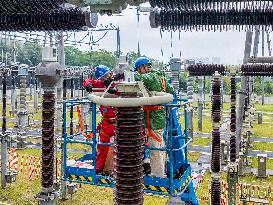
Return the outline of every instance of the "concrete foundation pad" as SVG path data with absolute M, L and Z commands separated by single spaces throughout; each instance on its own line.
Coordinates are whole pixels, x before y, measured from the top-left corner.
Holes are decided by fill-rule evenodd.
M 181 201 L 180 197 L 174 197 L 170 198 L 170 200 L 165 204 L 168 205 L 186 205 L 186 203 Z

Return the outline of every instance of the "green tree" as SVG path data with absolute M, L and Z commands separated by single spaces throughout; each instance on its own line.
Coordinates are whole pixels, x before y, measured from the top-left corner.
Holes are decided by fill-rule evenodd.
M 184 72 L 180 74 L 179 78 L 179 82 L 180 88 L 184 91 L 188 90 L 187 89 L 187 83 L 188 75 Z
M 21 64 L 27 64 L 31 66 L 35 66 L 39 64 L 42 60 L 42 53 L 41 51 L 42 47 L 39 43 L 38 41 L 30 41 L 23 44 L 18 44 L 16 45 L 17 49 L 17 62 L 19 62 Z M 10 46 L 11 48 L 11 45 Z
M 229 95 L 230 93 L 230 78 L 226 76 L 224 77 L 223 78 L 223 91 L 225 95 Z
M 90 61 L 92 66 L 95 67 L 99 65 L 105 65 L 112 69 L 116 66 L 117 62 L 117 60 L 113 53 L 109 52 L 105 50 L 100 50 L 98 51 L 94 51 L 88 54 L 90 57 Z
M 264 85 L 265 95 L 270 96 L 273 94 L 273 88 L 272 83 L 267 81 L 267 82 L 264 83 Z
M 90 64 L 90 58 L 88 58 L 88 54 L 84 53 L 77 48 L 72 46 L 66 46 L 64 50 L 65 50 L 65 64 L 71 66 L 86 66 Z
M 262 93 L 261 79 L 260 75 L 259 77 L 255 77 L 254 84 L 254 93 L 258 94 L 256 95 L 261 95 Z
M 127 60 L 130 67 L 130 68 L 134 67 L 134 63 L 137 58 L 138 58 L 138 54 L 136 52 L 130 51 L 132 52 L 128 52 L 127 55 Z
M 205 81 L 204 90 L 205 94 L 210 94 L 211 88 L 211 77 L 205 77 Z
M 113 68 L 115 67 L 117 62 L 115 57 L 114 54 L 105 50 L 94 51 L 88 52 L 83 52 L 77 48 L 72 46 L 68 46 L 66 47 L 65 48 L 65 53 L 66 65 L 73 66 L 86 66 L 91 65 L 95 67 L 99 65 L 105 65 L 109 67 L 109 68 Z

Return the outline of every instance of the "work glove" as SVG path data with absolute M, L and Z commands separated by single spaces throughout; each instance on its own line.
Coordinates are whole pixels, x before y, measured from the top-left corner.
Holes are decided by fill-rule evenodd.
M 114 80 L 114 81 L 118 81 L 124 79 L 125 75 L 124 77 L 124 73 L 120 74 L 119 73 L 115 75 Z
M 109 88 L 108 93 L 111 94 L 116 94 L 116 91 L 118 91 L 114 88 Z
M 112 84 L 113 79 L 111 78 L 106 79 L 103 83 L 106 87 L 110 86 L 111 82 Z
M 93 88 L 91 84 L 90 84 L 86 86 L 85 89 L 87 92 L 91 93 L 92 92 L 92 88 Z

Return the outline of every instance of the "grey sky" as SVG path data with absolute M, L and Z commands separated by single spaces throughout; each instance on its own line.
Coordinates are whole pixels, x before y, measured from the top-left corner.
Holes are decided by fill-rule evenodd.
M 231 31 L 227 32 L 181 32 L 181 40 L 179 41 L 179 35 L 178 31 L 173 34 L 173 49 L 171 49 L 171 33 L 166 30 L 163 34 L 163 38 L 161 41 L 159 29 L 151 29 L 149 21 L 149 15 L 142 14 L 140 20 L 140 27 L 138 28 L 137 24 L 136 9 L 126 9 L 122 14 L 122 16 L 99 16 L 99 24 L 103 24 L 103 25 L 111 23 L 120 27 L 121 33 L 121 51 L 124 53 L 131 51 L 137 52 L 137 45 L 138 35 L 139 33 L 139 38 L 141 50 L 141 54 L 143 54 L 163 61 L 168 62 L 173 52 L 175 57 L 179 57 L 180 51 L 182 52 L 182 58 L 209 57 L 210 59 L 213 57 L 221 57 L 221 63 L 228 64 L 237 64 L 242 62 L 244 49 L 245 36 L 245 32 L 235 32 Z M 106 49 L 112 51 L 116 50 L 116 32 L 111 32 L 101 41 L 99 46 L 94 49 Z M 161 55 L 161 46 L 164 51 L 164 56 Z M 94 37 L 97 39 L 101 34 Z M 84 47 L 85 50 L 90 48 Z

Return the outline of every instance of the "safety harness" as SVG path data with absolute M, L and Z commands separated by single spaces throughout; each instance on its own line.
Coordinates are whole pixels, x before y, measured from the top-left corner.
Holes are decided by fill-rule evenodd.
M 162 106 L 144 106 L 144 108 L 143 108 L 145 112 L 146 116 L 147 126 L 147 130 L 148 130 L 146 134 L 148 136 L 146 137 L 151 137 L 158 142 L 162 142 L 162 139 L 156 135 L 152 129 L 151 130 L 151 125 L 150 112 L 152 111 L 159 110 L 165 108 Z M 165 93 L 167 89 L 166 81 L 163 77 L 159 79 L 161 80 L 160 81 L 162 88 L 162 89 Z
M 162 142 L 162 139 L 156 135 L 152 129 L 151 128 L 150 113 L 152 111 L 159 110 L 163 108 L 162 106 L 144 106 L 144 108 L 143 108 L 145 112 L 146 116 L 147 126 L 147 130 L 148 130 L 146 134 L 147 134 L 148 137 L 151 137 L 158 142 Z

